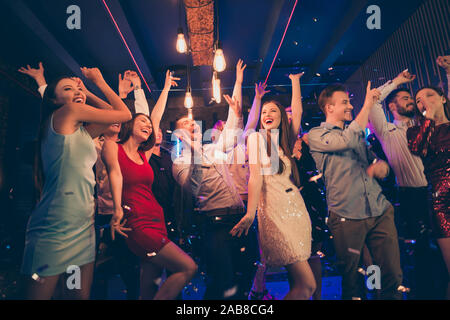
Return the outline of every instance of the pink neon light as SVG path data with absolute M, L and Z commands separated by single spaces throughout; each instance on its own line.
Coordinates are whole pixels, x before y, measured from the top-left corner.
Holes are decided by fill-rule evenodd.
M 139 73 L 149 91 L 150 93 L 151 91 L 148 84 L 147 83 L 133 55 L 119 27 L 110 10 L 105 1 L 106 0 L 102 0 L 107 10 L 113 21 L 115 26 L 121 37 L 121 38 L 125 45 Z
M 285 37 L 285 35 L 289 26 L 291 19 L 298 1 L 299 0 L 296 0 L 292 10 L 288 21 L 283 35 L 279 45 L 276 53 L 274 57 L 270 68 L 266 78 L 264 84 L 266 84 L 270 74 L 273 66 L 278 54 Z

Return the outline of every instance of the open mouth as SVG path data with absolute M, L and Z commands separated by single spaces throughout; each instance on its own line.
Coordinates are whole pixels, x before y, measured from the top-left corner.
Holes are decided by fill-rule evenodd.
M 265 119 L 264 123 L 267 125 L 271 125 L 273 123 L 273 119 L 269 118 Z
M 112 127 L 116 127 L 119 128 L 120 126 L 120 124 L 116 123 L 117 124 L 112 124 Z
M 150 134 L 150 130 L 148 129 L 142 129 L 141 132 L 143 132 L 147 134 Z
M 83 98 L 82 97 L 78 97 L 74 99 L 73 102 L 78 103 L 83 103 Z

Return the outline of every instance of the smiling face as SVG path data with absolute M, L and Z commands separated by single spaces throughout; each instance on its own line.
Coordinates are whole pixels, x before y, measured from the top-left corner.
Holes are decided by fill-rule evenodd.
M 183 117 L 176 122 L 176 129 L 182 130 L 186 131 L 184 133 L 189 135 L 192 142 L 193 141 L 201 141 L 201 132 L 200 128 L 193 119 L 191 119 L 187 117 Z M 179 135 L 179 138 L 183 139 L 183 137 Z
M 436 91 L 430 88 L 425 88 L 417 92 L 416 97 L 416 104 L 418 109 L 422 114 L 426 112 L 425 117 L 433 120 L 439 115 L 444 112 L 444 104 L 446 100 L 444 96 L 440 96 Z
M 395 97 L 394 101 L 388 105 L 391 110 L 391 112 L 395 112 L 402 116 L 407 116 L 405 117 L 412 118 L 414 115 L 414 108 L 415 106 L 414 101 L 409 92 L 405 91 L 400 91 Z
M 64 105 L 70 103 L 77 103 L 84 104 L 86 101 L 86 95 L 82 91 L 81 87 L 78 87 L 77 82 L 69 78 L 64 78 L 59 81 L 55 88 L 55 98 L 54 103 L 60 105 Z
M 272 102 L 267 102 L 269 103 L 264 104 L 261 111 L 261 119 L 260 119 L 262 127 L 267 130 L 273 129 L 277 129 L 280 125 L 281 121 L 281 112 L 279 108 L 276 104 Z
M 120 123 L 116 123 L 109 126 L 107 130 L 105 131 L 105 135 L 114 135 L 119 134 L 121 128 L 121 124 Z
M 341 91 L 335 91 L 331 97 L 329 103 L 325 106 L 327 111 L 327 117 L 332 117 L 336 121 L 340 122 L 351 121 L 353 118 L 352 114 L 353 106 L 351 105 L 348 93 Z
M 135 118 L 134 122 L 132 134 L 135 139 L 140 143 L 147 141 L 152 133 L 153 128 L 150 120 L 147 116 L 143 115 L 139 115 Z

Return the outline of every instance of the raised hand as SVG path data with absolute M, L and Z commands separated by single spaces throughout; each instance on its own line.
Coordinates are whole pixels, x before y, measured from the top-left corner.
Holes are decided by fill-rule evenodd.
M 229 105 L 230 107 L 238 118 L 240 118 L 242 115 L 242 108 L 240 102 L 234 97 L 232 98 L 228 95 L 224 95 L 224 97 Z
M 436 61 L 439 66 L 445 69 L 447 74 L 450 74 L 450 55 L 446 55 L 448 56 L 439 56 Z
M 132 83 L 133 87 L 134 90 L 142 88 L 141 87 L 141 80 L 138 74 L 135 71 L 127 70 L 124 75 L 124 79 L 128 80 Z
M 244 60 L 239 59 L 237 64 L 236 67 L 236 82 L 241 83 L 242 85 L 243 79 L 243 74 L 246 67 L 246 63 L 244 66 L 243 61 Z
M 30 65 L 27 65 L 26 69 L 25 67 L 21 67 L 18 71 L 31 77 L 37 82 L 39 87 L 40 86 L 46 84 L 45 78 L 44 75 L 44 68 L 42 62 L 39 62 L 39 68 L 37 69 L 33 68 L 32 69 Z
M 398 85 L 411 82 L 416 79 L 416 75 L 413 75 L 409 73 L 408 69 L 407 69 L 403 71 L 394 79 L 394 82 Z
M 180 78 L 172 76 L 172 72 L 169 70 L 167 70 L 166 73 L 164 88 L 171 90 L 169 89 L 173 86 L 178 86 L 177 82 L 175 82 L 180 80 Z
M 104 82 L 103 76 L 98 68 L 89 68 L 83 67 L 81 68 L 80 68 L 84 76 L 88 79 L 95 83 Z
M 133 91 L 134 88 L 132 83 L 131 80 L 125 78 L 125 74 L 123 78 L 122 79 L 122 75 L 119 72 L 119 85 L 118 83 L 119 96 L 123 99 L 125 99 L 131 91 Z
M 381 93 L 377 88 L 371 89 L 371 81 L 368 81 L 367 87 L 366 90 L 366 95 L 365 102 L 364 104 L 368 106 L 370 108 L 376 103 L 381 95 Z
M 255 98 L 259 99 L 261 100 L 265 94 L 270 92 L 270 90 L 264 90 L 267 88 L 267 84 L 264 84 L 260 82 L 257 84 L 255 84 Z
M 290 77 L 291 81 L 298 80 L 303 76 L 305 72 L 300 72 L 302 73 L 294 74 L 289 74 L 289 79 Z

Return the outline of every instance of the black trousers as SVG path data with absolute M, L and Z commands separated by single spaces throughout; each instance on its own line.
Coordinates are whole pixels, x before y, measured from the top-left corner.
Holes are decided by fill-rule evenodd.
M 415 239 L 415 244 L 413 245 L 412 262 L 413 267 L 410 281 L 411 293 L 411 298 L 416 299 L 431 299 L 436 297 L 435 279 L 438 279 L 440 274 L 435 268 L 436 260 L 440 260 L 430 245 L 431 238 L 433 238 L 431 228 L 431 203 L 429 199 L 429 191 L 427 187 L 399 187 L 398 192 L 398 198 L 400 206 L 400 227 L 403 232 L 403 237 L 407 239 Z
M 359 220 L 343 218 L 335 213 L 330 211 L 328 222 L 329 227 L 332 234 L 338 262 L 338 265 L 342 275 L 342 299 L 349 299 L 360 296 L 359 282 L 360 282 L 357 270 L 360 260 L 361 253 L 365 244 L 366 244 L 375 265 L 380 266 L 381 276 L 381 299 L 401 299 L 403 295 L 396 290 L 402 283 L 403 274 L 400 265 L 400 254 L 397 233 L 394 221 L 394 210 L 391 205 L 381 216 Z
M 257 263 L 259 260 L 259 253 L 256 235 L 255 228 L 251 227 L 247 236 L 243 235 L 240 237 L 232 237 L 229 233 L 234 226 L 239 222 L 243 215 L 235 215 L 215 217 L 203 216 L 203 257 L 206 264 L 207 274 L 207 286 L 204 299 L 209 300 L 218 300 L 229 299 L 238 300 L 247 299 L 257 267 Z
M 107 299 L 108 289 L 107 283 L 110 277 L 118 272 L 126 288 L 128 300 L 138 300 L 140 287 L 140 259 L 130 251 L 123 237 L 117 233 L 114 242 L 112 239 L 109 224 L 112 215 L 103 215 L 97 214 L 95 219 L 96 241 L 96 267 L 94 273 L 94 277 L 91 296 L 95 300 L 102 300 Z M 109 262 L 101 263 L 100 259 L 105 260 Z
M 399 232 L 402 232 L 404 237 L 408 239 L 417 239 L 425 235 L 423 234 L 430 231 L 430 216 L 428 196 L 428 187 L 422 187 L 417 188 L 411 187 L 399 187 L 398 192 L 398 198 L 400 206 L 400 221 L 401 227 Z

